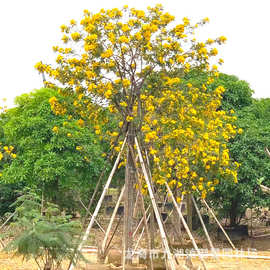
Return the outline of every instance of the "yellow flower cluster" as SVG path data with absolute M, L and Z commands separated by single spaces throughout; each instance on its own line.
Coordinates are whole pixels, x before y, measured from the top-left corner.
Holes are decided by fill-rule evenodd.
M 14 154 L 14 147 L 12 146 L 6 146 L 8 145 L 2 146 L 2 143 L 0 143 L 0 161 L 4 159 L 4 157 L 9 158 L 15 159 L 17 156 L 15 152 Z
M 2 105 L 1 107 L 0 105 L 0 114 L 6 112 L 7 112 L 7 106 L 6 105 Z M 5 102 L 6 102 L 6 98 L 3 98 L 2 101 Z
M 50 106 L 51 104 L 51 109 L 53 110 L 56 115 L 64 115 L 66 112 L 66 108 L 61 105 L 58 101 L 56 97 L 51 97 L 49 100 Z
M 225 178 L 229 178 L 237 183 L 237 168 L 239 164 L 231 162 L 228 149 L 225 142 L 236 135 L 237 131 L 236 127 L 233 123 L 236 117 L 228 115 L 225 111 L 218 110 L 221 104 L 222 95 L 226 89 L 220 86 L 213 90 L 209 90 L 203 83 L 200 88 L 194 86 L 190 83 L 185 85 L 181 81 L 174 78 L 168 78 L 163 81 L 163 85 L 159 85 L 159 95 L 155 97 L 152 95 L 145 95 L 143 99 L 145 110 L 144 124 L 142 130 L 144 134 L 145 142 L 149 144 L 150 149 L 149 153 L 153 156 L 154 165 L 153 170 L 153 178 L 157 184 L 163 185 L 166 180 L 172 188 L 176 186 L 181 190 L 183 194 L 198 190 L 203 198 L 210 192 L 214 191 L 214 187 L 220 182 L 216 177 Z
M 56 126 L 55 125 L 52 129 L 52 130 L 54 133 L 58 133 L 59 132 L 59 128 Z
M 55 81 L 59 81 L 64 87 L 63 94 L 73 98 L 72 105 L 75 111 L 81 118 L 77 123 L 82 126 L 85 120 L 92 121 L 96 134 L 103 138 L 107 136 L 111 139 L 111 147 L 118 151 L 121 145 L 116 141 L 120 130 L 103 133 L 103 125 L 109 121 L 104 112 L 105 108 L 119 119 L 119 130 L 134 125 L 139 138 L 143 138 L 153 161 L 153 179 L 160 184 L 168 183 L 182 190 L 183 194 L 199 190 L 204 198 L 218 182 L 218 177 L 228 177 L 237 180 L 236 165 L 231 163 L 226 142 L 236 134 L 236 128 L 233 124 L 235 118 L 219 110 L 224 88 L 218 87 L 212 91 L 210 86 L 218 75 L 217 66 L 213 65 L 212 58 L 218 55 L 217 45 L 225 42 L 226 38 L 222 36 L 215 39 L 209 39 L 204 42 L 198 42 L 194 36 L 195 31 L 209 21 L 208 17 L 194 25 L 185 17 L 181 23 L 175 23 L 173 16 L 163 10 L 161 4 L 144 10 L 130 9 L 126 6 L 121 10 L 115 8 L 107 10 L 102 9 L 99 13 L 93 14 L 86 10 L 80 24 L 72 20 L 69 25 L 62 25 L 64 49 L 55 45 L 54 49 L 58 54 L 55 68 L 40 62 L 36 65 L 37 71 L 46 73 Z M 183 81 L 182 77 L 191 70 L 199 69 L 210 74 L 207 80 L 199 87 Z M 58 115 L 66 113 L 66 107 L 54 97 L 50 99 L 51 109 Z M 74 53 L 74 48 L 80 48 L 79 54 Z

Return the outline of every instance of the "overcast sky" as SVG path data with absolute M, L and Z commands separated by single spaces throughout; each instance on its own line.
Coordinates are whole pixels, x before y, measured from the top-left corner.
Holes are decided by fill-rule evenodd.
M 46 63 L 53 63 L 56 56 L 52 51 L 52 46 L 59 44 L 62 36 L 59 25 L 67 23 L 72 19 L 78 20 L 82 19 L 83 10 L 87 9 L 92 12 L 97 12 L 102 8 L 122 7 L 127 4 L 128 6 L 142 9 L 160 3 L 164 6 L 165 10 L 175 16 L 179 23 L 184 16 L 189 18 L 194 22 L 205 17 L 210 17 L 210 23 L 205 27 L 200 28 L 206 38 L 213 38 L 223 35 L 228 39 L 225 45 L 219 48 L 220 56 L 226 61 L 220 71 L 230 74 L 236 75 L 239 79 L 246 80 L 255 92 L 254 97 L 261 98 L 270 96 L 270 84 L 268 78 L 270 74 L 269 66 L 270 62 L 270 24 L 269 19 L 270 15 L 269 0 L 161 0 L 157 1 L 153 0 L 128 0 L 124 1 L 118 0 L 35 0 L 0 0 L 0 9 L 0 98 L 8 98 L 7 105 L 11 105 L 14 97 L 42 87 L 42 78 L 34 68 L 35 63 L 41 60 Z

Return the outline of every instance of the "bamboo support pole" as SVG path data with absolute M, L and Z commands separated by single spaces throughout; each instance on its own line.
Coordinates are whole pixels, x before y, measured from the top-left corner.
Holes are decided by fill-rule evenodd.
M 149 230 L 148 225 L 148 220 L 150 217 L 150 213 L 147 219 L 147 213 L 145 209 L 143 196 L 142 193 L 142 187 L 141 182 L 139 176 L 138 167 L 137 169 L 136 163 L 138 156 L 135 159 L 135 155 L 132 147 L 128 146 L 130 147 L 131 155 L 135 165 L 136 178 L 138 183 L 139 190 L 138 191 L 139 198 L 141 202 L 140 203 L 141 208 L 143 215 L 144 227 L 141 236 L 143 235 L 143 232 L 145 228 L 146 234 L 147 245 L 148 247 L 147 254 L 150 260 L 150 264 L 148 264 L 151 270 L 154 270 L 154 267 L 152 257 L 150 253 L 151 247 L 151 242 Z M 135 247 L 135 251 L 136 249 L 138 247 Z M 139 244 L 139 241 L 136 243 Z M 149 207 L 148 208 L 149 210 Z
M 125 189 L 125 186 L 123 186 L 119 197 L 115 207 L 112 215 L 108 226 L 105 234 L 105 237 L 104 237 L 101 249 L 101 250 L 104 255 L 105 249 L 105 248 L 107 241 L 110 232 L 115 218 L 117 213 L 117 211 L 120 205 L 121 201 L 122 200 Z
M 137 241 L 134 248 L 133 253 L 136 251 L 139 244 L 142 238 L 144 231 L 145 227 L 144 226 Z M 147 219 L 147 222 L 149 220 L 150 216 L 150 214 Z
M 142 217 L 140 221 L 139 222 L 139 223 L 134 231 L 132 235 L 132 237 L 135 237 L 136 234 L 141 225 L 144 220 L 144 217 Z M 147 214 L 150 208 L 150 206 L 148 206 L 148 208 L 146 210 L 146 214 Z M 150 215 L 151 214 L 147 215 L 150 216 Z
M 92 195 L 89 203 L 87 207 L 88 212 L 89 211 L 94 201 L 94 199 L 98 191 L 100 185 L 102 181 L 102 179 L 105 173 L 106 169 L 107 168 L 104 168 L 100 175 L 96 185 L 95 188 L 95 189 Z M 86 215 L 83 222 L 83 227 L 86 223 L 87 219 L 87 215 Z M 107 160 L 111 157 L 113 156 L 112 153 L 109 155 L 107 155 L 106 160 Z M 119 134 L 118 136 L 116 141 L 118 141 L 119 138 Z
M 122 261 L 122 270 L 125 270 L 125 268 L 126 262 L 125 264 L 126 260 L 126 251 L 125 253 L 126 250 L 125 241 L 123 241 L 123 246 Z
M 142 155 L 138 141 L 136 137 L 135 138 L 135 142 L 139 157 L 139 159 L 143 172 L 147 185 L 149 194 L 153 207 L 156 217 L 159 227 L 162 241 L 163 243 L 164 248 L 168 257 L 168 259 L 169 265 L 171 270 L 175 270 L 176 269 L 175 264 L 173 260 L 173 258 L 169 248 L 168 241 L 164 230 L 163 225 L 160 218 L 159 211 L 156 203 L 151 185 L 151 181 L 150 181 Z
M 193 223 L 192 219 L 193 215 L 193 206 L 191 198 L 191 194 L 187 194 L 186 198 L 187 214 L 187 224 L 191 232 L 192 232 Z
M 213 244 L 207 230 L 202 217 L 200 211 L 196 202 L 193 196 L 191 194 L 191 198 L 193 202 L 195 209 L 198 215 L 202 226 L 205 234 L 207 238 L 209 244 L 216 260 L 217 260 L 217 255 L 214 248 Z
M 87 211 L 88 209 L 87 214 L 90 209 L 94 201 L 94 199 L 98 191 L 100 185 L 102 181 L 103 176 L 105 172 L 105 170 L 104 168 L 100 175 L 97 183 L 95 187 L 95 189 L 92 195 L 89 203 L 87 207 Z M 83 226 L 85 225 L 87 220 L 88 216 L 86 215 L 83 221 Z
M 144 226 L 140 235 L 135 246 L 134 251 L 134 253 L 137 249 L 139 243 L 144 232 L 145 228 L 145 226 Z M 147 223 L 149 219 L 151 214 L 149 214 L 146 220 L 147 220 Z
M 142 237 L 145 229 L 145 227 L 143 227 L 143 229 L 139 236 L 139 237 L 135 245 L 133 252 L 134 254 L 136 252 L 137 248 Z
M 78 199 L 81 204 L 86 211 L 89 215 L 91 217 L 92 217 L 92 213 L 89 211 L 80 198 Z M 105 234 L 105 231 L 98 221 L 95 219 L 94 221 L 98 226 L 103 233 Z
M 107 245 L 104 249 L 104 254 L 103 252 L 104 257 L 106 257 L 108 253 L 108 250 L 112 240 L 113 240 L 113 238 L 120 224 L 121 220 L 123 216 L 124 215 L 120 215 L 120 217 L 115 227 L 111 237 L 109 240 L 108 244 Z
M 230 239 L 228 235 L 218 220 L 216 216 L 212 210 L 204 199 L 202 199 L 203 203 L 205 204 L 207 208 L 214 218 L 220 228 L 224 234 L 230 244 L 234 250 L 236 249 L 234 245 Z
M 89 223 L 81 242 L 76 250 L 79 251 L 81 250 L 83 245 L 87 239 L 89 235 L 95 219 L 100 209 L 102 203 L 110 185 L 112 178 L 116 170 L 122 153 L 126 142 L 126 136 L 121 147 L 121 149 L 114 164 L 113 168 L 109 176 L 99 200 L 95 210 Z M 69 267 L 68 269 L 71 270 L 74 268 L 74 263 L 72 262 Z M 76 254 L 75 257 L 77 256 Z
M 180 217 L 184 227 L 188 234 L 190 239 L 191 240 L 194 247 L 203 265 L 203 268 L 206 270 L 206 265 L 204 260 L 195 241 L 194 237 L 193 237 L 189 228 L 180 210 L 178 205 L 170 188 L 167 182 L 165 182 L 166 187 L 173 201 L 173 203 L 178 213 L 179 217 Z

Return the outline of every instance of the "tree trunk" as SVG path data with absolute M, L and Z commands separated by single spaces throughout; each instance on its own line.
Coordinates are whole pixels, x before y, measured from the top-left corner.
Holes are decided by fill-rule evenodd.
M 154 218 L 155 214 L 152 206 L 151 205 L 151 210 L 150 214 L 151 212 L 150 221 L 150 246 L 151 250 L 155 248 L 155 240 L 154 242 L 155 236 L 155 220 Z
M 191 194 L 188 194 L 186 198 L 187 198 L 187 224 L 190 231 L 192 232 L 192 225 L 193 209 L 193 205 L 192 201 Z
M 125 174 L 125 195 L 124 218 L 124 243 L 126 255 L 125 258 L 126 258 L 125 263 L 128 265 L 132 263 L 132 259 L 130 255 L 132 250 L 133 244 L 133 236 L 132 238 L 133 230 L 133 215 L 135 198 L 136 192 L 134 186 L 136 183 L 136 170 L 135 165 L 132 158 L 132 155 L 128 146 L 127 162 Z M 134 149 L 135 140 L 135 136 L 134 127 L 132 123 L 130 123 L 127 140 L 127 144 Z

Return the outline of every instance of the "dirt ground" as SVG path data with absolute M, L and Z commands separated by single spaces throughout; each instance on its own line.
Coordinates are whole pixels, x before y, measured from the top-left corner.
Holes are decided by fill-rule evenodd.
M 233 258 L 219 258 L 219 261 L 217 262 L 213 259 L 205 259 L 207 268 L 209 270 L 218 270 L 216 269 L 225 270 L 255 270 L 253 269 L 262 270 L 270 270 L 270 251 L 268 252 L 259 252 L 258 255 L 264 256 L 268 256 L 269 258 L 268 260 L 264 259 L 256 259 Z M 15 258 L 10 255 L 5 254 L 0 252 L 0 270 L 39 270 L 33 261 L 24 262 L 19 258 Z M 79 270 L 103 270 L 114 269 L 113 265 L 90 264 L 86 264 L 82 263 L 82 264 L 74 269 Z M 193 265 L 197 266 L 201 265 L 198 259 L 192 259 Z M 185 264 L 185 260 L 180 260 L 180 265 Z
M 251 237 L 243 241 L 235 242 L 238 254 L 251 255 L 269 257 L 264 259 L 258 258 L 259 259 L 227 257 L 223 256 L 219 257 L 217 262 L 213 257 L 204 258 L 208 270 L 262 270 L 270 270 L 270 227 L 265 231 L 265 227 L 256 231 L 259 236 L 251 238 Z M 0 270 L 38 270 L 38 268 L 33 260 L 23 262 L 21 258 L 0 251 Z M 77 266 L 76 266 L 74 270 L 101 270 L 114 269 L 121 270 L 120 266 L 116 268 L 114 263 L 109 261 L 107 264 L 97 264 L 97 256 L 96 252 L 84 250 L 84 255 L 88 261 L 88 263 L 82 262 Z M 215 248 L 219 249 L 218 253 L 221 254 L 231 255 L 232 251 L 228 243 L 218 241 L 214 239 L 214 244 Z M 114 249 L 118 250 L 121 249 L 121 243 L 120 232 L 118 237 L 116 237 L 112 244 Z M 202 270 L 202 265 L 197 257 L 192 257 L 192 262 L 194 266 L 200 266 Z M 180 266 L 186 264 L 186 258 L 182 257 L 177 257 Z M 203 249 L 207 248 L 207 242 L 205 239 L 201 247 Z M 101 238 L 103 235 L 97 230 L 93 232 L 93 236 L 99 234 Z M 96 241 L 101 241 L 99 239 L 89 244 L 96 246 Z M 67 265 L 63 265 L 63 270 L 67 270 Z M 166 268 L 158 268 L 160 270 L 162 270 Z M 181 270 L 184 268 L 179 267 Z M 214 235 L 210 238 L 214 238 Z
M 247 249 L 245 248 L 252 246 L 253 250 L 256 249 L 256 252 L 249 254 L 253 255 L 262 256 L 268 257 L 268 259 L 253 259 L 241 258 L 219 257 L 218 262 L 213 258 L 205 258 L 206 265 L 208 270 L 255 270 L 270 270 L 270 238 L 264 238 L 253 239 L 249 239 L 237 244 L 236 246 L 238 250 L 239 255 L 242 247 L 242 253 L 247 254 Z M 38 270 L 37 266 L 36 266 L 34 261 L 23 262 L 20 258 L 12 256 L 12 254 L 8 254 L 1 252 L 0 255 L 0 270 Z M 96 253 L 84 253 L 85 257 L 89 260 L 89 263 L 82 262 L 74 269 L 79 270 L 97 270 L 118 269 L 122 268 L 114 268 L 114 264 L 104 264 L 104 265 L 96 263 Z M 199 266 L 201 264 L 198 258 L 192 257 L 192 262 L 194 266 Z M 185 265 L 185 258 L 178 258 L 180 265 Z M 219 254 L 230 254 L 231 251 L 225 250 L 225 253 L 221 248 Z M 62 269 L 66 269 L 65 265 Z

